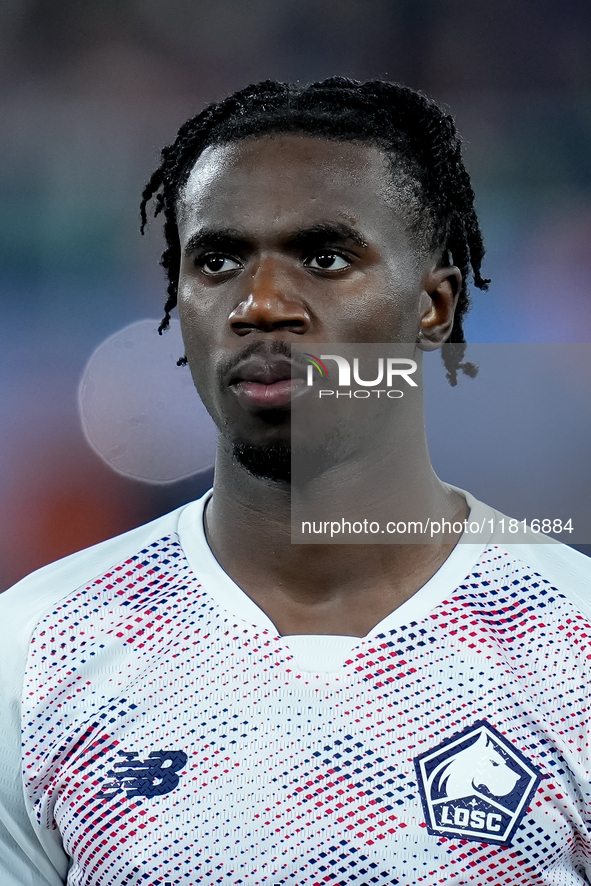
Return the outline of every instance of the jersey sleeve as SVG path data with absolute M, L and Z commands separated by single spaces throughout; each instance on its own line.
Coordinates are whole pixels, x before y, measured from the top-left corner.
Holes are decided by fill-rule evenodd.
M 24 790 L 22 714 L 28 662 L 33 634 L 38 624 L 66 595 L 105 572 L 112 565 L 166 532 L 175 531 L 182 508 L 162 518 L 51 564 L 30 575 L 0 596 L 0 886 L 65 886 L 70 862 L 58 830 L 40 826 Z
M 40 589 L 35 574 L 0 596 L 0 880 L 3 886 L 64 886 L 67 877 L 68 861 L 57 834 L 40 834 L 29 817 L 23 788 L 21 750 L 21 710 L 23 683 L 30 640 L 44 595 L 38 591 L 53 586 L 51 578 L 57 564 L 53 564 L 46 570 L 42 570 L 46 577 Z

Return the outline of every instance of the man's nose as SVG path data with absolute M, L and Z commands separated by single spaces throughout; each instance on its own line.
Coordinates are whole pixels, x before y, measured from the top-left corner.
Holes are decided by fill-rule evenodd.
M 242 335 L 257 331 L 267 332 L 282 331 L 303 334 L 310 328 L 311 319 L 305 304 L 294 293 L 295 281 L 290 280 L 286 269 L 280 267 L 280 262 L 267 261 L 260 263 L 251 276 L 248 295 L 239 303 L 229 316 L 230 325 L 235 334 Z

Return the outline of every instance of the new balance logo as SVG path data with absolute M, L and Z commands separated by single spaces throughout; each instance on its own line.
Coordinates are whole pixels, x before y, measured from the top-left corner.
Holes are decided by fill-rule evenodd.
M 486 721 L 482 720 L 433 749 L 415 758 L 415 762 L 427 828 L 431 834 L 451 836 L 474 841 L 509 845 L 543 776 L 538 769 Z
M 183 751 L 159 751 L 151 752 L 145 760 L 140 759 L 136 753 L 119 751 L 119 755 L 125 759 L 116 763 L 106 774 L 113 780 L 106 784 L 98 795 L 101 798 L 109 799 L 124 791 L 128 798 L 140 796 L 147 797 L 157 797 L 168 793 L 177 787 L 180 777 L 178 773 L 186 765 L 188 757 Z

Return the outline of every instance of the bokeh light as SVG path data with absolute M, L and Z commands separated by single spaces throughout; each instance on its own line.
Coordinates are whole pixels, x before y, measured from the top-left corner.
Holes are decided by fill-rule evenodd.
M 82 426 L 87 440 L 97 455 L 118 473 L 151 483 L 174 483 L 213 467 L 217 435 L 215 426 L 195 390 L 188 367 L 177 365 L 178 358 L 184 353 L 179 320 L 171 321 L 170 328 L 161 336 L 156 332 L 160 321 L 147 319 L 130 324 L 108 338 L 95 349 L 85 368 L 79 385 L 78 400 Z

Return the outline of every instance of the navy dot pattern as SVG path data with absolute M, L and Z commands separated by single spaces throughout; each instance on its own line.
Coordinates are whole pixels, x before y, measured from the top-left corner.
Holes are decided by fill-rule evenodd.
M 591 629 L 575 605 L 498 547 L 488 549 L 465 581 L 421 621 L 361 639 L 339 672 L 319 674 L 298 671 L 285 638 L 241 620 L 219 606 L 191 569 L 176 536 L 160 540 L 60 602 L 36 627 L 26 668 L 23 717 L 23 768 L 25 787 L 38 828 L 58 830 L 71 861 L 68 886 L 164 886 L 292 884 L 296 886 L 471 883 L 516 886 L 585 884 L 584 865 L 591 861 L 589 762 L 589 667 L 591 660 Z M 429 834 L 425 823 L 414 764 L 415 757 L 484 718 L 543 773 L 543 779 L 508 847 Z

